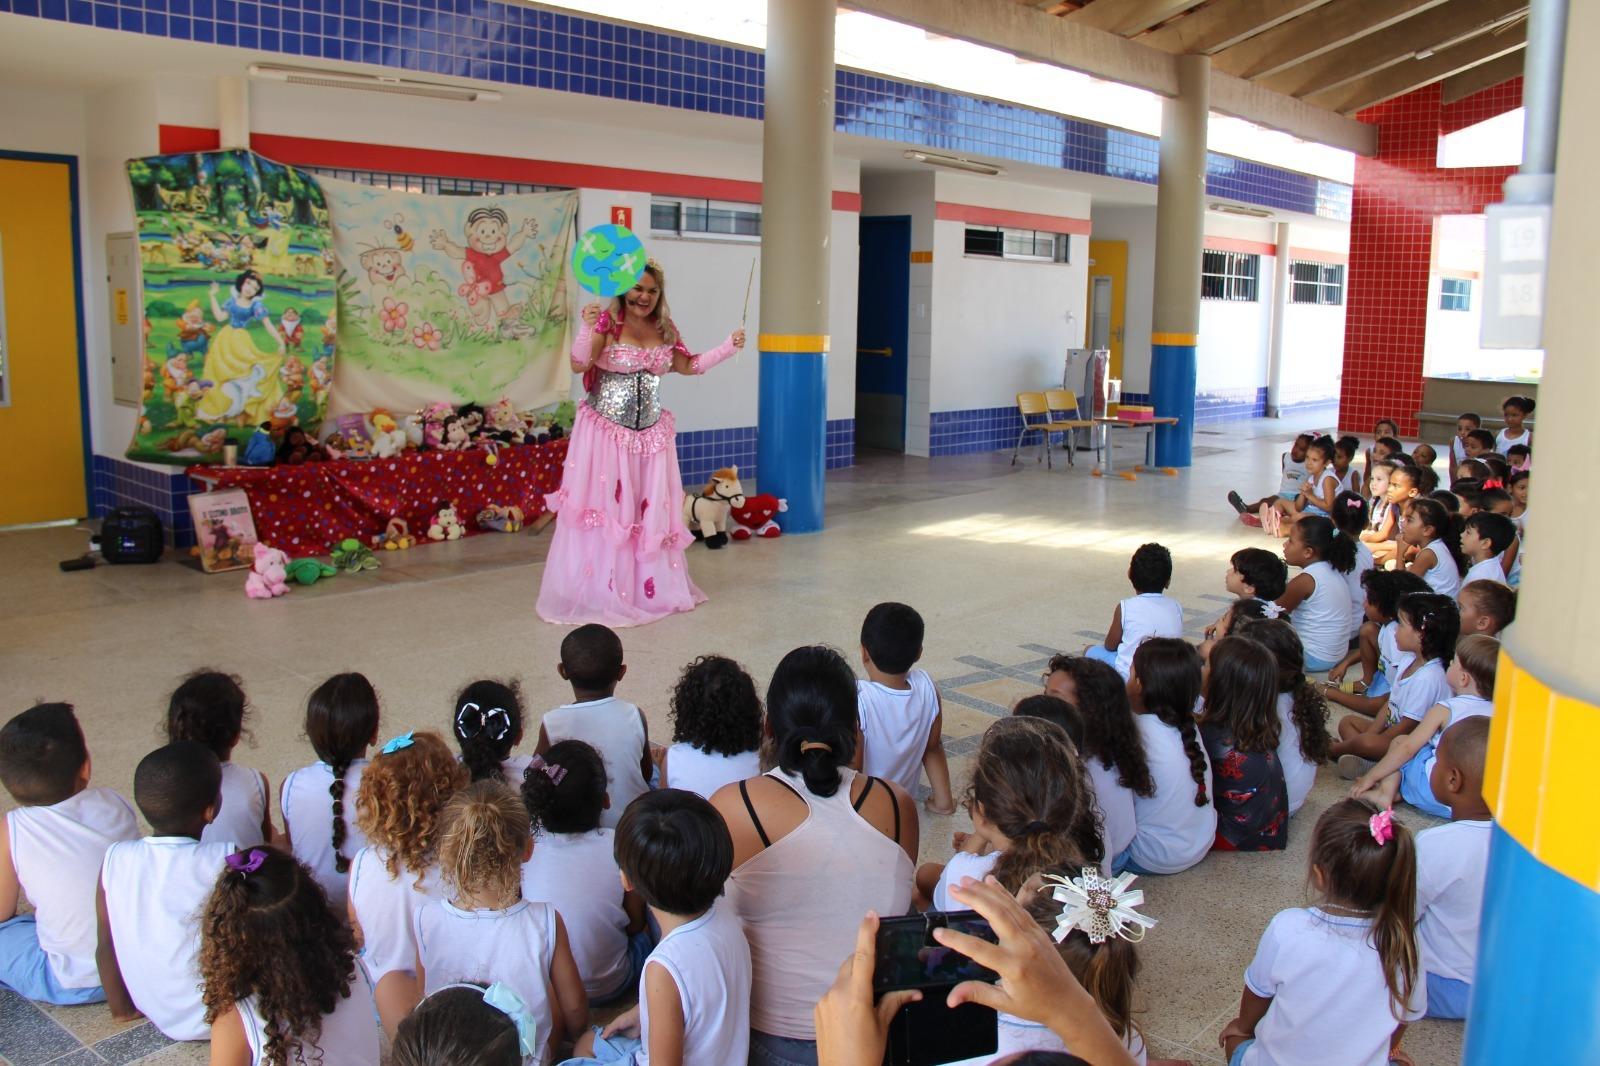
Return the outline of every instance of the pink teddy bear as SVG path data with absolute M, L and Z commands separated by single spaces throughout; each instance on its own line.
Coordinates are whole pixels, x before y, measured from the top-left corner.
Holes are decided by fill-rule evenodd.
M 245 589 L 246 596 L 253 599 L 267 599 L 283 595 L 289 591 L 286 579 L 286 568 L 290 558 L 282 551 L 257 543 L 255 547 L 253 572 L 246 578 Z

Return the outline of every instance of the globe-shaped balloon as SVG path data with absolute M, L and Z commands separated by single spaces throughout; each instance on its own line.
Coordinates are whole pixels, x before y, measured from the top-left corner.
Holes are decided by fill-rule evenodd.
M 645 269 L 647 257 L 640 239 L 627 227 L 616 224 L 604 224 L 590 229 L 579 237 L 573 252 L 573 271 L 578 282 L 584 289 L 603 297 L 617 297 L 634 287 Z

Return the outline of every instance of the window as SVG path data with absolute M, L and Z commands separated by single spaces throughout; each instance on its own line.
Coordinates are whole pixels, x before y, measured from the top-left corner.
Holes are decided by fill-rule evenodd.
M 1253 254 L 1207 250 L 1203 252 L 1201 298 L 1232 301 L 1255 302 L 1258 298 L 1259 255 Z
M 1471 306 L 1472 281 L 1468 279 L 1441 277 L 1440 302 L 1440 311 L 1469 311 Z
M 568 191 L 567 187 L 486 180 L 319 167 L 297 167 L 304 173 L 356 182 L 379 188 L 425 194 L 470 196 L 523 194 L 562 191 Z
M 965 229 L 964 254 L 1031 261 L 1065 263 L 1070 261 L 1070 235 L 1050 232 L 989 226 L 969 226 Z
M 1344 266 L 1297 260 L 1290 263 L 1291 287 L 1291 301 L 1295 303 L 1331 305 L 1343 305 Z
M 757 240 L 761 234 L 761 206 L 756 204 L 711 200 L 656 197 L 651 202 L 651 228 L 654 233 L 690 237 L 704 237 L 739 240 Z

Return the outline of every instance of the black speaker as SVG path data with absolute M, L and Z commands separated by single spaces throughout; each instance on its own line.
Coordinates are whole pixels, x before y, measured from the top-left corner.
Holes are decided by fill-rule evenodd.
M 138 505 L 117 507 L 107 514 L 103 521 L 100 539 L 100 552 L 109 564 L 148 564 L 158 562 L 164 550 L 164 528 L 158 515 L 150 508 Z

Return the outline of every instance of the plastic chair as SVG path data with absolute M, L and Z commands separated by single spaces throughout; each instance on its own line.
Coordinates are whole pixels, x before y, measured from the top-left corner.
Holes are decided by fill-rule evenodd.
M 1100 450 L 1094 430 L 1095 424 L 1092 420 L 1081 417 L 1082 413 L 1076 394 L 1067 389 L 1047 389 L 1044 394 L 1049 414 L 1047 424 L 1048 432 L 1063 432 L 1067 434 L 1067 445 L 1069 465 L 1075 465 L 1077 430 L 1090 430 L 1089 439 L 1098 459 Z M 1056 419 L 1054 412 L 1069 412 L 1071 417 L 1064 419 Z
M 1041 434 L 1041 456 L 1036 457 L 1036 462 L 1041 458 L 1045 459 L 1053 470 L 1049 448 L 1050 426 L 1050 411 L 1044 392 L 1025 392 L 1016 394 L 1017 406 L 1022 423 L 1010 463 L 1015 465 L 1023 438 L 1030 432 L 1037 432 Z M 1038 422 L 1029 422 L 1030 417 L 1037 417 L 1043 420 Z

